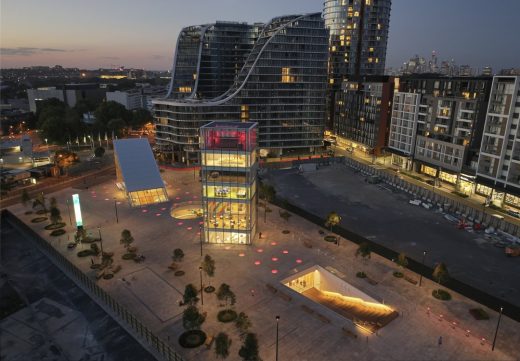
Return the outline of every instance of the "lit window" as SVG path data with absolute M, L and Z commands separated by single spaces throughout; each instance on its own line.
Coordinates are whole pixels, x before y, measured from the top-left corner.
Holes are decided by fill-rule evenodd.
M 282 75 L 281 79 L 282 83 L 292 83 L 296 82 L 296 77 L 291 75 L 291 68 L 287 67 L 282 67 Z
M 192 91 L 192 88 L 188 86 L 183 86 L 179 87 L 179 92 L 184 93 L 188 93 Z

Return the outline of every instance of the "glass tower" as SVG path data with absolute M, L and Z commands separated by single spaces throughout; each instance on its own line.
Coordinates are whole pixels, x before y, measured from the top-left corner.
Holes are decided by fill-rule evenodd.
M 226 121 L 249 121 L 258 123 L 258 146 L 263 154 L 269 152 L 275 155 L 298 149 L 311 152 L 323 145 L 328 48 L 328 34 L 320 13 L 292 15 L 275 18 L 266 24 L 242 25 L 244 29 L 238 37 L 221 36 L 218 41 L 223 45 L 211 45 L 216 39 L 204 35 L 199 57 L 193 50 L 182 52 L 184 39 L 178 45 L 174 63 L 172 86 L 168 98 L 155 100 L 156 143 L 163 152 L 171 154 L 174 161 L 191 163 L 198 161 L 199 128 L 215 119 Z M 241 52 L 235 57 L 216 56 L 219 47 L 232 50 L 236 47 L 241 46 Z M 217 77 L 216 69 L 222 69 L 221 77 L 227 81 L 214 81 L 207 74 L 212 73 Z M 210 49 L 206 54 L 215 61 L 205 61 L 206 46 Z M 177 91 L 184 86 L 188 87 L 185 93 Z M 196 70 L 190 77 L 181 75 Z M 192 58 L 188 63 L 183 60 L 185 56 Z M 184 63 L 185 69 L 176 69 Z M 194 45 L 188 41 L 190 50 Z
M 257 186 L 256 179 L 258 166 L 256 156 L 257 124 L 250 122 L 212 122 L 200 128 L 200 144 L 203 210 L 204 216 L 204 238 L 207 243 L 251 244 L 256 233 L 257 215 Z

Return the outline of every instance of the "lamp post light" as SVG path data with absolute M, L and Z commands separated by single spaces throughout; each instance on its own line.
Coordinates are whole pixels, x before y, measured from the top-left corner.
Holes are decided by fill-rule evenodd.
M 202 235 L 203 229 L 202 225 L 199 225 L 199 233 L 200 249 L 200 254 L 201 258 L 203 254 L 203 239 Z
M 203 307 L 204 303 L 203 296 L 204 291 L 203 291 L 202 274 L 202 268 L 203 267 L 199 266 L 200 280 L 200 288 L 201 292 L 200 290 L 201 298 L 201 304 Z
M 68 211 L 69 218 L 70 224 L 71 226 L 72 224 L 72 222 L 70 208 L 69 201 L 67 198 L 66 203 Z
M 280 316 L 277 315 L 276 318 L 276 355 L 275 360 L 278 361 L 278 354 L 279 336 L 279 324 Z
M 425 263 L 425 256 L 426 258 L 427 251 L 423 251 L 423 255 L 422 264 L 424 267 Z M 421 287 L 422 283 L 422 273 L 420 274 L 419 287 Z
M 100 226 L 96 227 L 98 228 L 99 237 L 100 243 L 101 253 L 103 256 L 104 251 L 103 253 L 103 246 L 101 233 L 100 228 Z
M 114 197 L 115 216 L 116 216 L 116 223 L 118 223 L 118 212 L 117 205 L 117 201 Z
M 496 341 L 498 332 L 501 319 L 501 318 L 503 311 L 503 307 L 500 307 L 500 311 L 499 316 L 497 323 L 496 329 L 492 346 L 492 351 L 494 351 Z

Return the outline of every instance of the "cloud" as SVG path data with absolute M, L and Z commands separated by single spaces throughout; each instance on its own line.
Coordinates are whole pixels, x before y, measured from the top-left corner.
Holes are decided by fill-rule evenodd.
M 54 52 L 73 52 L 79 50 L 71 49 L 46 48 L 24 47 L 17 47 L 13 48 L 0 48 L 0 54 L 7 56 L 31 56 L 39 53 Z

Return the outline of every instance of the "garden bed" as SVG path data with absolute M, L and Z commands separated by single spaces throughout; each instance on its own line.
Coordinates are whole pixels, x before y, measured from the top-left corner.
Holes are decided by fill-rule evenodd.
M 447 301 L 452 299 L 451 294 L 446 291 L 441 289 L 437 289 L 437 290 L 432 291 L 432 296 L 437 299 L 444 301 Z
M 181 270 L 177 270 L 179 271 L 175 271 L 174 275 L 178 277 L 185 275 L 185 272 Z
M 37 217 L 33 219 L 32 218 L 31 223 L 39 223 L 43 222 L 47 220 L 47 217 Z
M 195 348 L 201 346 L 206 340 L 206 335 L 203 331 L 199 330 L 189 330 L 191 331 L 187 331 L 180 335 L 179 340 L 178 340 L 180 345 L 184 348 Z
M 472 308 L 474 309 L 470 309 L 469 312 L 476 320 L 487 320 L 490 318 L 488 313 L 484 310 L 481 308 Z
M 208 286 L 204 288 L 204 291 L 207 293 L 211 293 L 215 292 L 215 287 L 211 286 Z
M 223 310 L 218 313 L 217 318 L 220 322 L 227 323 L 234 321 L 237 317 L 237 313 L 234 310 L 228 309 L 224 310 Z
M 403 273 L 398 271 L 394 271 L 393 274 L 394 277 L 399 278 L 403 278 L 404 276 L 404 274 Z
M 127 254 L 123 254 L 122 257 L 123 260 L 132 260 L 136 258 L 136 254 L 134 253 L 125 253 Z
M 54 237 L 59 236 L 60 236 L 66 233 L 67 232 L 63 229 L 56 229 L 54 230 L 49 234 Z
M 366 278 L 367 276 L 365 272 L 357 272 L 356 275 L 356 277 L 361 278 Z
M 49 230 L 56 230 L 62 228 L 66 226 L 66 224 L 62 222 L 58 222 L 60 223 L 50 224 L 44 227 L 44 229 Z
M 324 237 L 324 240 L 328 242 L 335 243 L 337 242 L 337 238 L 336 236 L 328 235 Z

